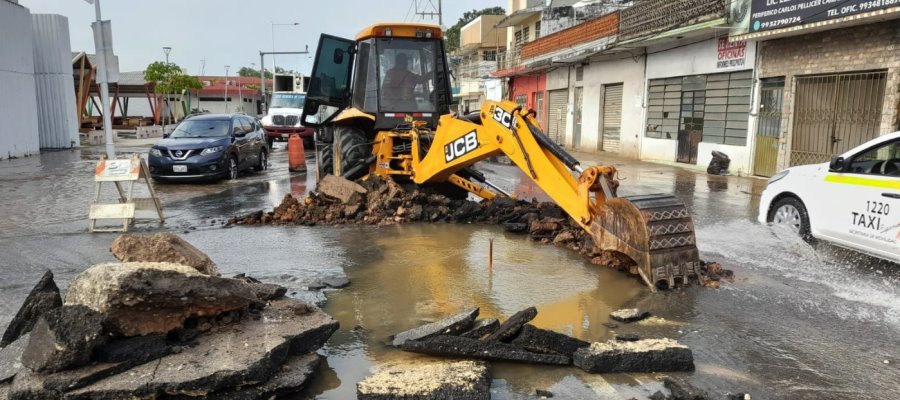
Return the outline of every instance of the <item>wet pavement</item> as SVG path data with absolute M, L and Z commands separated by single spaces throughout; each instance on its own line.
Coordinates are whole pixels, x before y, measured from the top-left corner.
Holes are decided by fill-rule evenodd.
M 895 399 L 900 375 L 900 267 L 821 244 L 813 247 L 794 237 L 754 223 L 764 179 L 719 177 L 671 166 L 628 161 L 597 154 L 576 154 L 585 165 L 604 160 L 620 168 L 621 194 L 676 193 L 694 214 L 702 259 L 717 261 L 734 270 L 738 280 L 717 290 L 695 288 L 652 295 L 637 279 L 589 264 L 576 254 L 489 226 L 420 224 L 382 227 L 308 227 L 282 226 L 222 228 L 223 217 L 274 207 L 287 192 L 301 194 L 314 186 L 312 174 L 289 174 L 284 149 L 276 149 L 269 172 L 249 173 L 236 182 L 155 186 L 164 204 L 168 221 L 163 227 L 142 222 L 133 231 L 169 231 L 177 233 L 211 256 L 225 276 L 242 272 L 289 287 L 291 295 L 317 301 L 342 324 L 322 352 L 329 357 L 306 392 L 296 398 L 353 399 L 356 384 L 381 362 L 417 356 L 386 347 L 389 335 L 476 305 L 486 317 L 505 317 L 534 304 L 540 312 L 534 324 L 589 340 L 605 340 L 617 333 L 674 338 L 693 348 L 697 371 L 686 375 L 692 383 L 722 397 L 727 392 L 750 392 L 754 399 Z M 93 193 L 92 171 L 103 147 L 48 153 L 36 157 L 0 162 L 0 198 L 5 210 L 0 229 L 0 326 L 6 326 L 25 295 L 47 267 L 53 270 L 62 289 L 76 274 L 91 264 L 113 260 L 108 249 L 116 234 L 87 234 L 87 208 Z M 499 399 L 529 398 L 536 388 L 550 390 L 557 398 L 602 399 L 645 398 L 659 387 L 656 374 L 585 374 L 576 369 L 494 363 L 493 397 Z M 494 182 L 524 198 L 545 198 L 516 168 L 492 163 L 480 167 Z M 638 324 L 605 327 L 610 310 L 636 306 L 651 311 L 656 317 Z M 347 274 L 352 286 L 323 294 L 303 290 L 316 279 Z M 493 268 L 488 270 L 487 249 L 489 238 L 494 240 Z M 145 147 L 123 143 L 120 152 L 146 152 Z

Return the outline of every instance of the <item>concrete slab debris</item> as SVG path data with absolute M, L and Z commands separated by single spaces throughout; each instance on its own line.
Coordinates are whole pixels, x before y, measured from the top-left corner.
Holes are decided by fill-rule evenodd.
M 513 345 L 496 341 L 485 341 L 455 336 L 440 335 L 424 340 L 409 340 L 398 347 L 406 351 L 439 356 L 462 357 L 488 360 L 521 362 L 541 364 L 560 365 L 571 365 L 571 359 L 565 356 L 535 353 L 527 351 Z
M 639 321 L 644 319 L 650 316 L 649 312 L 640 310 L 635 308 L 630 308 L 626 309 L 621 309 L 610 313 L 610 318 L 616 321 L 627 323 Z
M 107 338 L 104 334 L 103 327 L 104 318 L 97 312 L 83 305 L 67 305 L 50 311 L 41 317 L 33 329 L 21 357 L 22 364 L 34 371 L 56 371 L 87 364 L 90 360 L 95 350 L 105 342 Z
M 333 175 L 325 175 L 319 182 L 316 188 L 318 193 L 340 200 L 344 204 L 358 204 L 361 200 L 361 196 L 367 193 L 366 189 L 360 185 L 344 178 Z
M 472 361 L 428 361 L 414 360 L 381 367 L 378 372 L 357 384 L 357 398 L 361 400 L 414 399 L 424 400 L 428 399 L 485 400 L 490 399 L 490 389 L 491 377 L 487 363 Z
M 693 371 L 694 367 L 692 353 L 689 348 L 671 339 L 646 339 L 632 342 L 617 341 L 613 340 L 603 343 L 594 343 L 588 347 L 577 350 L 574 355 L 574 364 L 587 372 L 596 373 L 627 372 L 660 372 Z
M 134 336 L 168 332 L 181 327 L 187 317 L 196 316 L 216 315 L 230 311 L 239 310 L 259 301 L 250 286 L 242 281 L 205 275 L 192 267 L 169 263 L 128 262 L 119 264 L 100 264 L 83 271 L 70 285 L 66 294 L 66 305 L 84 305 L 104 315 L 106 325 L 113 333 L 125 336 Z
M 479 308 L 472 308 L 464 311 L 449 318 L 411 329 L 407 331 L 396 334 L 392 342 L 392 346 L 400 346 L 409 341 L 422 340 L 439 335 L 456 335 L 465 332 L 471 328 L 475 319 L 479 313 Z
M 497 330 L 486 338 L 484 339 L 487 341 L 493 341 L 510 342 L 517 336 L 524 325 L 532 320 L 537 316 L 537 309 L 533 306 L 516 313 L 503 322 Z
M 7 327 L 0 341 L 0 347 L 5 347 L 32 329 L 40 317 L 51 310 L 62 306 L 62 299 L 58 288 L 54 281 L 52 271 L 47 270 L 35 286 L 27 296 L 15 316 Z
M 283 298 L 287 291 L 285 287 L 279 285 L 268 283 L 264 283 L 254 278 L 242 273 L 235 276 L 232 278 L 235 279 L 240 280 L 250 285 L 251 289 L 256 295 L 257 298 L 261 301 L 268 301 Z
M 571 358 L 578 349 L 590 346 L 590 343 L 557 332 L 541 329 L 527 323 L 521 330 L 520 334 L 510 343 L 517 346 L 533 352 L 548 354 L 556 354 L 565 356 Z
M 0 349 L 0 383 L 11 380 L 22 368 L 21 357 L 28 342 L 31 335 L 27 333 L 20 337 L 14 342 Z
M 189 243 L 175 235 L 167 233 L 159 233 L 152 235 L 144 235 L 124 234 L 115 239 L 110 248 L 113 255 L 122 262 L 164 262 L 185 265 L 192 267 L 202 274 L 213 276 L 219 276 L 218 268 L 214 262 L 204 253 Z

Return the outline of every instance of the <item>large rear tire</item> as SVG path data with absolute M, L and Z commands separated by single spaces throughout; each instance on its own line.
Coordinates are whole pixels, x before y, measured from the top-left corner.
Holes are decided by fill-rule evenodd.
M 353 127 L 337 127 L 340 142 L 341 156 L 341 172 L 345 175 L 353 169 L 364 164 L 366 160 L 371 154 L 371 144 L 364 134 L 360 129 Z M 344 176 L 349 180 L 355 180 L 368 174 L 370 168 L 360 168 L 348 176 Z

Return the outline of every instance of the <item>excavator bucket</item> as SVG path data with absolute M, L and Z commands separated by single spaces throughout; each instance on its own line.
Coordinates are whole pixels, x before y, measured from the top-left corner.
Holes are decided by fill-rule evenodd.
M 687 284 L 689 280 L 698 276 L 700 265 L 699 254 L 696 243 L 692 218 L 681 201 L 670 195 L 655 194 L 629 197 L 620 197 L 608 199 L 603 206 L 597 207 L 590 229 L 596 245 L 602 249 L 624 253 L 636 262 L 638 272 L 644 281 L 655 291 L 661 284 L 671 288 L 677 283 Z

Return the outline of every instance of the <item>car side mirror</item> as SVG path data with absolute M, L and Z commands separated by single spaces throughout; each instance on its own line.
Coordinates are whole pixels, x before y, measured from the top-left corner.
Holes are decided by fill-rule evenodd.
M 832 159 L 829 165 L 829 170 L 834 172 L 838 172 L 843 171 L 843 170 L 845 166 L 845 159 L 842 157 L 838 156 L 833 158 Z
M 164 133 L 163 136 L 163 138 L 170 138 L 168 137 L 172 134 L 170 133 Z

